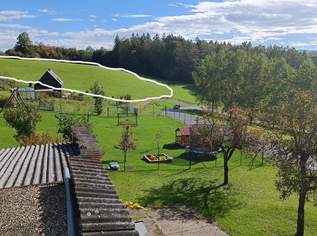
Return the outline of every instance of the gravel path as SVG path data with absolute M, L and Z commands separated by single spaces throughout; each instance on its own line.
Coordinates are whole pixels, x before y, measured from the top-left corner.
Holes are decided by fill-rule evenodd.
M 64 185 L 54 185 L 56 186 L 36 187 L 30 187 L 1 189 L 0 192 L 0 235 L 13 236 L 26 236 L 30 235 L 35 236 L 43 235 L 50 236 L 60 236 L 67 235 L 66 207 Z
M 174 208 L 152 209 L 143 210 L 129 209 L 131 215 L 134 220 L 139 220 L 143 221 L 148 231 L 151 236 L 217 236 L 229 236 L 225 232 L 221 231 L 218 226 L 214 223 L 209 223 L 201 219 L 196 212 L 185 207 L 178 206 L 180 207 Z

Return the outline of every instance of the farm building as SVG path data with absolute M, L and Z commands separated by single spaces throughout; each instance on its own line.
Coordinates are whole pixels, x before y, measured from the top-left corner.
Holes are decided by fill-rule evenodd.
M 0 149 L 0 235 L 72 235 L 111 235 L 134 236 L 140 235 L 131 219 L 129 213 L 117 195 L 114 187 L 104 170 L 101 161 L 102 154 L 97 145 L 95 138 L 90 135 L 87 129 L 78 127 L 73 132 L 75 144 L 53 144 L 24 146 L 13 148 Z
M 40 78 L 39 82 L 51 86 L 55 88 L 62 88 L 64 87 L 64 83 L 63 82 L 59 77 L 59 76 L 54 73 L 53 70 L 49 69 L 43 74 L 44 75 Z M 34 89 L 40 91 L 53 91 L 53 89 L 38 83 L 34 85 Z
M 186 146 L 190 145 L 190 127 L 185 127 L 181 128 L 177 128 L 175 131 L 175 143 L 181 146 Z

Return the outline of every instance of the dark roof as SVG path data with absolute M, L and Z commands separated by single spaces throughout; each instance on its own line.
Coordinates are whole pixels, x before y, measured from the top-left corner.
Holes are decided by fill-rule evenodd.
M 190 136 L 190 128 L 189 127 L 186 127 L 182 128 L 177 128 L 176 131 L 179 131 L 182 136 Z
M 39 80 L 42 84 L 38 83 L 35 84 L 34 87 L 35 90 L 47 91 L 51 91 L 54 90 L 53 88 L 63 88 L 64 87 L 63 82 L 59 77 L 59 76 L 54 73 L 51 69 L 48 69 L 42 76 Z M 51 86 L 49 87 L 46 86 L 46 85 Z
M 25 186 L 58 183 L 63 183 L 63 172 L 65 167 L 67 167 L 67 157 L 75 152 L 74 145 L 50 144 L 45 145 L 40 145 L 24 146 L 12 148 L 0 149 L 0 188 L 18 187 Z
M 80 148 L 80 154 L 69 158 L 70 169 L 72 177 L 74 183 L 75 195 L 77 203 L 79 215 L 80 234 L 85 236 L 100 235 L 110 235 L 135 236 L 139 235 L 135 229 L 135 225 L 131 221 L 128 210 L 125 207 L 117 195 L 114 187 L 104 169 L 101 160 L 101 152 L 97 146 L 95 138 L 91 136 L 86 128 L 83 127 L 73 128 L 73 134 Z
M 53 77 L 62 87 L 64 83 L 54 71 L 50 69 L 48 69 L 46 73 L 47 73 L 52 77 Z M 43 77 L 45 75 L 44 73 Z

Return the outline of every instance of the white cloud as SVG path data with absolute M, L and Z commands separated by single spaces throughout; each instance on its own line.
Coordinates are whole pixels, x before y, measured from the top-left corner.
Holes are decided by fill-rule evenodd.
M 206 1 L 193 5 L 189 5 L 178 3 L 173 5 L 187 9 L 187 13 L 182 15 L 168 16 L 152 18 L 145 23 L 137 24 L 128 27 L 111 30 L 96 28 L 79 31 L 54 34 L 50 36 L 50 31 L 47 36 L 40 32 L 34 33 L 36 40 L 61 46 L 84 48 L 90 45 L 97 48 L 102 46 L 110 48 L 113 44 L 114 37 L 118 34 L 121 37 L 129 37 L 133 33 L 152 33 L 182 35 L 186 38 L 194 39 L 197 36 L 203 39 L 223 41 L 223 40 L 235 43 L 240 43 L 247 40 L 256 43 L 274 42 L 280 44 L 286 44 L 300 46 L 306 46 L 310 43 L 315 47 L 317 42 L 312 39 L 308 39 L 308 37 L 317 37 L 317 0 L 308 0 L 304 1 L 298 0 L 225 0 L 222 2 L 210 2 Z M 141 14 L 119 15 L 113 15 L 112 21 L 118 21 L 122 17 L 131 18 L 150 17 L 150 15 Z M 78 21 L 78 19 L 59 18 L 55 18 L 55 22 L 69 22 Z M 295 35 L 301 35 L 300 38 L 291 39 Z M 90 15 L 89 18 L 94 20 L 94 15 Z M 3 15 L 0 11 L 0 20 Z M 0 48 L 4 48 L 1 44 Z
M 55 18 L 51 19 L 51 21 L 60 23 L 75 22 L 81 21 L 80 19 L 76 18 Z
M 19 24 L 1 24 L 0 22 L 0 28 L 15 29 L 29 29 L 32 27 L 28 26 Z
M 151 15 L 145 14 L 117 14 L 113 15 L 113 16 L 121 18 L 145 18 L 152 17 Z
M 35 18 L 36 16 L 29 13 L 30 12 L 24 11 L 7 10 L 4 10 L 0 11 L 0 21 L 9 21 L 23 19 L 31 18 Z
M 6 30 L 2 31 L 1 29 L 0 34 L 0 50 L 4 50 L 3 51 L 7 49 L 12 48 L 15 44 L 17 36 L 18 36 L 17 31 L 11 30 Z
M 189 8 L 193 6 L 193 5 L 181 3 L 169 3 L 168 6 L 171 7 L 178 7 Z
M 38 12 L 48 15 L 52 15 L 56 14 L 56 11 L 52 10 L 50 10 L 45 8 L 43 9 L 38 9 Z

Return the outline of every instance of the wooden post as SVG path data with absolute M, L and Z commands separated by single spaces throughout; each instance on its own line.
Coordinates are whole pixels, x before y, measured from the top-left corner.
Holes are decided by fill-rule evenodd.
M 190 152 L 190 158 L 189 165 L 189 169 L 191 169 L 192 165 L 192 152 Z

